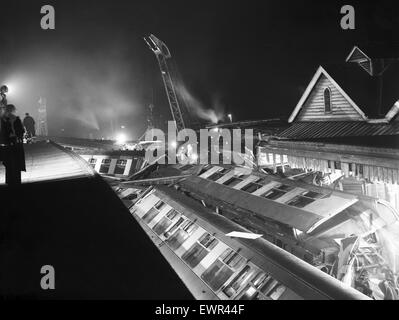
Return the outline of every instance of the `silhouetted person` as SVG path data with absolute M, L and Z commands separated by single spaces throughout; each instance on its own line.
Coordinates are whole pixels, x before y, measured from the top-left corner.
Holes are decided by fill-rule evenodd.
M 24 127 L 25 127 L 28 138 L 36 137 L 35 136 L 35 122 L 33 118 L 33 117 L 30 116 L 29 113 L 26 113 L 23 122 Z
M 6 106 L 7 106 L 7 99 L 6 94 L 8 91 L 8 87 L 4 85 L 0 87 L 0 120 L 3 115 L 4 115 Z M 0 161 L 2 160 L 1 155 L 1 150 L 0 153 Z M 1 129 L 1 121 L 0 123 L 0 131 Z
M 2 150 L 2 159 L 6 169 L 6 181 L 7 185 L 12 186 L 21 184 L 21 171 L 26 171 L 25 162 L 25 156 L 23 146 L 23 139 L 24 129 L 21 121 L 19 117 L 15 115 L 16 109 L 14 105 L 9 104 L 5 108 L 5 112 L 4 110 L 1 117 L 0 142 L 0 147 Z
M 6 94 L 8 91 L 8 87 L 5 85 L 4 85 L 0 87 L 0 107 L 6 107 L 7 105 L 7 99 Z

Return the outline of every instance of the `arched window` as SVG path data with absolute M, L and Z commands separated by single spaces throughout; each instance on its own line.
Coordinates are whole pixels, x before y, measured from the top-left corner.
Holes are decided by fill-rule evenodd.
M 327 87 L 324 91 L 324 99 L 325 113 L 331 113 L 331 90 L 328 88 Z

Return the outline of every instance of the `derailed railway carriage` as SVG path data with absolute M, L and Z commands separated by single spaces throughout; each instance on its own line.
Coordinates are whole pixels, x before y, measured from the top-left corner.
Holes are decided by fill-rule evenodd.
M 198 299 L 276 300 L 293 299 L 367 299 L 364 295 L 262 238 L 252 238 L 250 232 L 236 223 L 216 213 L 177 191 L 165 186 L 159 186 L 155 188 L 150 187 L 130 209 L 132 214 L 137 220 L 193 294 Z M 231 232 L 238 232 L 242 237 L 231 237 L 227 235 Z
M 131 212 L 159 249 L 197 298 L 242 299 L 362 299 L 367 297 L 375 299 L 396 298 L 398 290 L 399 232 L 398 214 L 388 203 L 375 198 L 346 193 L 329 188 L 325 188 L 236 166 L 202 166 L 187 165 L 175 167 L 169 177 L 159 179 L 163 174 L 162 170 L 157 170 L 156 179 L 149 178 L 121 183 L 120 194 L 130 208 Z M 134 192 L 134 200 L 128 201 L 130 192 Z

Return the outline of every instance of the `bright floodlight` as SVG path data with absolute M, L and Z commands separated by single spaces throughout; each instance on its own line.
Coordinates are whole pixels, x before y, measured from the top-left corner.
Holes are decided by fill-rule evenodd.
M 121 145 L 125 144 L 127 140 L 126 135 L 122 133 L 121 133 L 117 135 L 116 138 L 116 144 Z
M 170 144 L 172 148 L 176 148 L 177 146 L 177 142 L 176 141 L 172 141 Z

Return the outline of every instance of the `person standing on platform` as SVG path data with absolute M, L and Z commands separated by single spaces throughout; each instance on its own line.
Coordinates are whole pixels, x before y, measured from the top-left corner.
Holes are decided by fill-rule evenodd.
M 26 171 L 25 160 L 25 156 L 23 146 L 23 141 L 24 129 L 21 121 L 19 117 L 15 115 L 16 111 L 16 107 L 10 103 L 6 107 L 1 118 L 0 141 L 0 146 L 2 150 L 2 161 L 6 168 L 6 184 L 10 186 L 21 185 L 21 171 Z
M 6 111 L 7 101 L 6 93 L 8 92 L 8 87 L 4 85 L 0 87 L 0 120 L 1 120 L 4 115 Z M 3 140 L 2 142 L 2 138 L 0 135 L 0 162 L 4 162 L 4 158 L 5 144 Z M 2 123 L 1 121 L 0 121 L 0 133 L 2 129 L 1 127 Z
M 30 113 L 26 113 L 23 122 L 24 127 L 25 127 L 28 139 L 30 139 L 36 136 L 35 131 L 35 122 L 33 118 L 28 114 Z
M 8 87 L 5 85 L 4 85 L 0 87 L 0 104 L 2 107 L 6 107 L 7 105 L 7 99 L 6 94 L 8 91 Z

